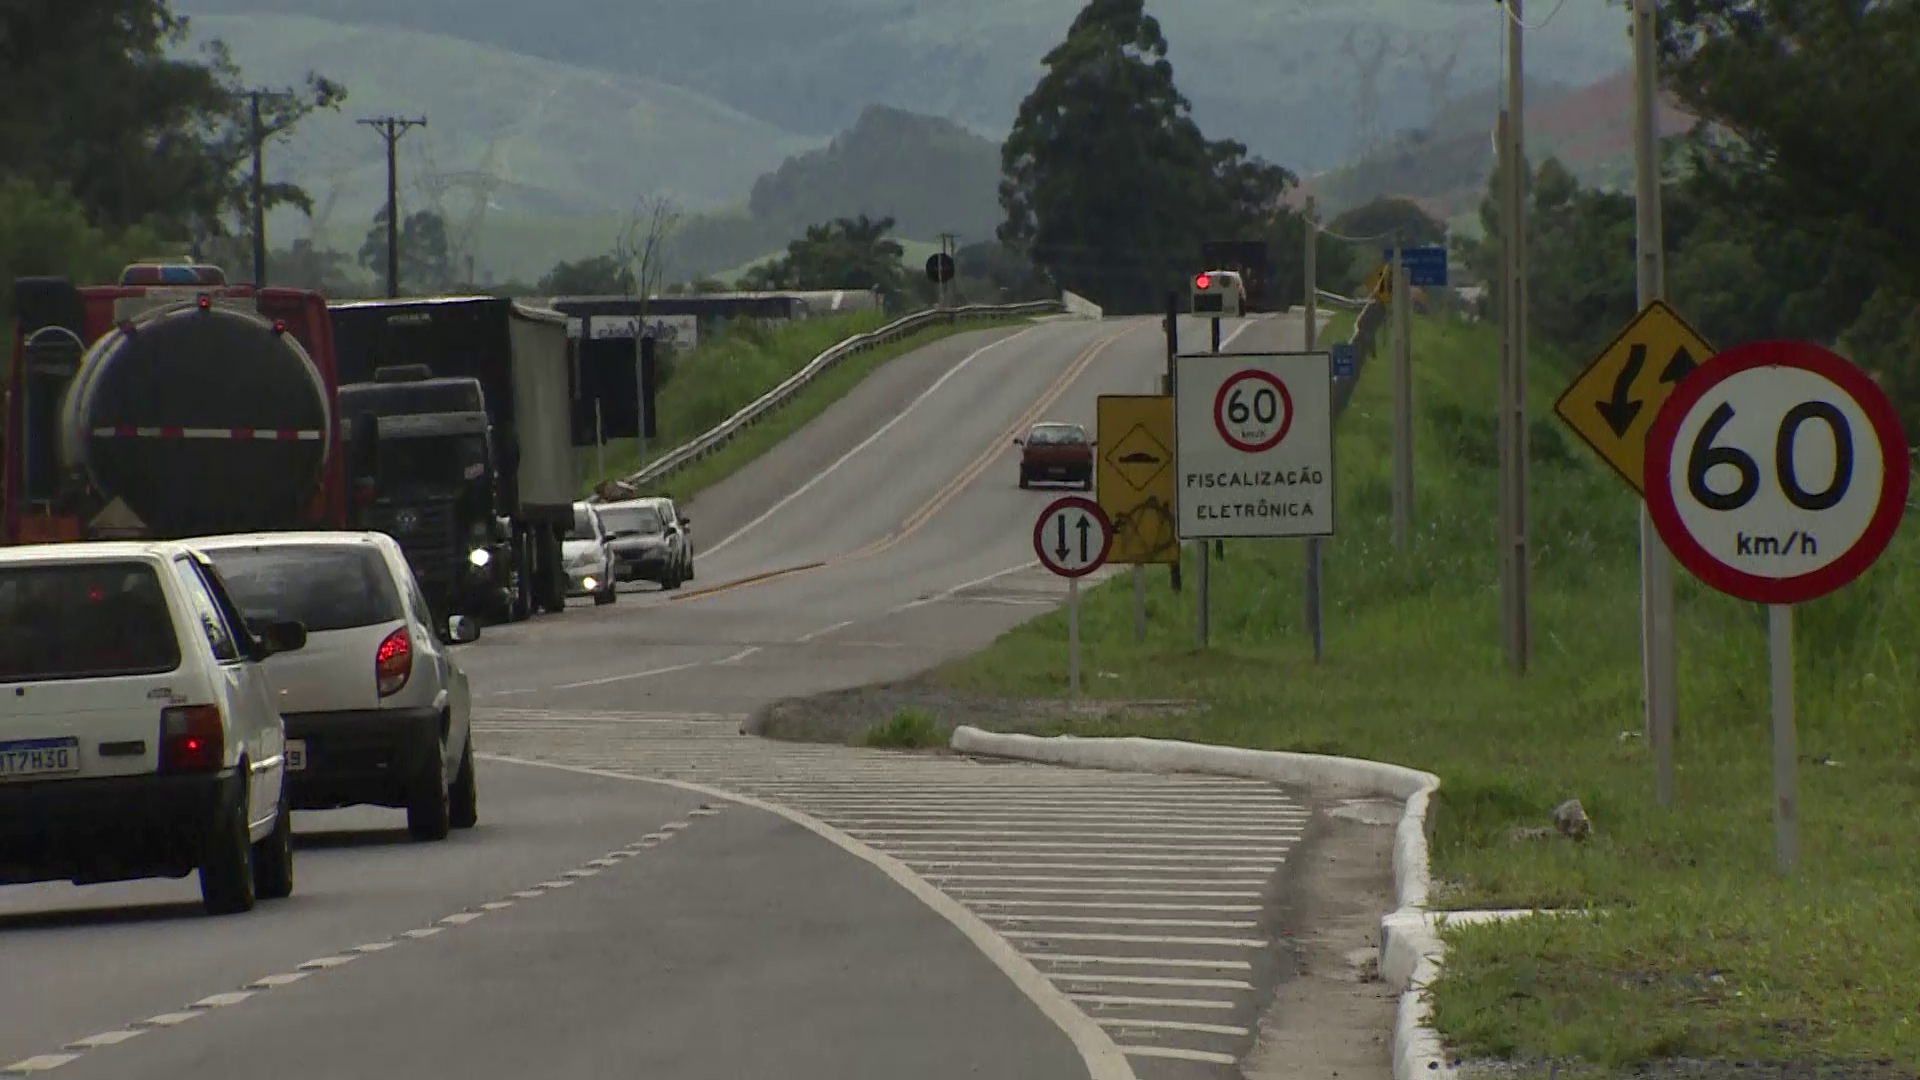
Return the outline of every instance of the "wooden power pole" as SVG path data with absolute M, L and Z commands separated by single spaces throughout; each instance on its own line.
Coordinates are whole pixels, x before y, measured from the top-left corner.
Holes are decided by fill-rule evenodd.
M 357 122 L 378 131 L 385 141 L 387 162 L 387 297 L 395 298 L 399 297 L 399 246 L 400 228 L 397 201 L 397 143 L 408 129 L 428 125 L 425 116 L 411 119 L 391 116 L 358 120 Z

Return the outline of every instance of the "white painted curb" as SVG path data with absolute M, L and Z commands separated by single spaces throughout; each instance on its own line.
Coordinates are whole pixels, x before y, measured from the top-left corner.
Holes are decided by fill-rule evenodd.
M 1112 738 L 1047 737 L 993 733 L 962 725 L 954 730 L 949 746 L 957 752 L 1113 770 L 1166 773 L 1186 772 L 1240 777 L 1353 794 L 1391 797 L 1405 804 L 1395 835 L 1392 858 L 1396 910 L 1382 919 L 1379 958 L 1380 977 L 1400 993 L 1392 1042 L 1394 1080 L 1453 1080 L 1454 1074 L 1436 1033 L 1426 1024 L 1429 1008 L 1423 989 L 1438 973 L 1443 946 L 1435 930 L 1436 917 L 1426 911 L 1430 881 L 1428 850 L 1429 803 L 1441 780 L 1433 774 L 1381 762 L 1313 754 L 1258 750 L 1136 737 Z M 1473 921 L 1512 914 L 1504 912 L 1445 913 L 1445 920 Z

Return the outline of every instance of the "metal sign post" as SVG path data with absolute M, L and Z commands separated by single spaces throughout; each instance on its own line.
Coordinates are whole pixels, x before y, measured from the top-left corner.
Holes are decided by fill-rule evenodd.
M 1764 340 L 1718 353 L 1681 382 L 1660 408 L 1647 435 L 1643 481 L 1649 513 L 1662 539 L 1685 568 L 1721 593 L 1768 606 L 1776 852 L 1780 872 L 1791 873 L 1798 862 L 1792 606 L 1832 592 L 1856 579 L 1887 549 L 1904 513 L 1911 469 L 1905 435 L 1893 405 L 1872 377 L 1837 354 L 1811 343 Z
M 1410 288 L 1402 249 L 1395 247 L 1391 264 L 1391 310 L 1393 322 L 1392 392 L 1393 439 L 1392 448 L 1392 541 L 1397 548 L 1409 543 L 1413 513 L 1413 436 L 1412 377 L 1410 352 L 1411 308 Z
M 1307 196 L 1303 213 L 1305 244 L 1303 255 L 1304 272 L 1302 350 L 1310 353 L 1315 350 L 1317 331 L 1317 241 L 1318 230 L 1314 197 Z M 1319 537 L 1306 538 L 1304 557 L 1304 613 L 1315 662 L 1321 661 L 1323 654 L 1322 599 L 1322 555 Z
M 1079 496 L 1066 496 L 1051 503 L 1043 509 L 1034 526 L 1033 543 L 1035 553 L 1042 565 L 1068 582 L 1068 661 L 1070 693 L 1078 698 L 1080 691 L 1079 579 L 1093 572 L 1105 563 L 1113 542 L 1113 525 L 1095 501 Z

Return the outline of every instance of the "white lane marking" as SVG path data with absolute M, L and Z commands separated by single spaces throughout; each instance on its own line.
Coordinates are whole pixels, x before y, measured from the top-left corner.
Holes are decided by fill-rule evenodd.
M 1171 840 L 1187 837 L 1259 845 L 1251 848 L 1228 846 L 1193 847 L 1182 844 L 1129 844 L 1134 848 L 1174 850 L 1229 851 L 1240 850 L 1287 850 L 1293 845 L 1264 846 L 1275 840 L 1297 840 L 1301 835 L 1300 830 L 1280 830 L 1264 835 L 1235 835 L 1212 832 L 1191 833 L 1174 830 L 1143 832 L 1128 832 L 1108 830 L 1059 830 L 1042 828 L 1017 830 L 875 829 L 849 830 L 850 834 L 865 837 L 1037 837 L 1060 838 L 1082 837 L 1115 841 L 1152 839 Z M 1036 844 L 1026 841 L 956 840 L 949 843 L 971 846 L 983 844 L 998 846 L 1028 847 Z M 904 839 L 887 839 L 887 843 L 905 846 L 918 846 L 931 841 Z
M 296 972 L 304 972 L 327 969 L 347 964 L 358 957 L 351 955 L 333 955 L 305 961 L 297 966 Z
M 1187 854 L 1177 845 L 1139 845 L 1145 847 L 1171 849 L 1151 852 L 1139 852 L 1132 849 L 1089 844 L 1015 843 L 1000 844 L 958 841 L 948 843 L 894 843 L 888 847 L 931 847 L 935 850 L 912 852 L 917 856 L 931 856 L 953 848 L 952 854 L 971 856 L 987 853 L 970 849 L 983 847 L 990 851 L 998 851 L 1011 858 L 1039 858 L 1075 855 L 1100 857 L 1119 861 L 1152 859 L 1163 862 L 1198 863 L 1241 862 L 1249 855 L 1259 856 L 1259 850 L 1243 853 L 1228 849 L 1211 849 L 1224 854 Z M 1277 865 L 1284 860 L 1280 855 L 1284 848 L 1266 848 L 1269 865 Z
M 14 1063 L 1 1070 L 0 1074 L 11 1075 L 25 1075 L 52 1070 L 76 1060 L 79 1056 L 76 1052 L 66 1054 L 49 1054 L 37 1055 Z
M 1096 941 L 1150 945 L 1179 945 L 1255 949 L 1265 949 L 1270 943 L 1263 939 L 1124 934 L 999 930 L 1001 937 L 1016 940 L 1063 941 Z
M 953 860 L 933 858 L 914 859 L 900 859 L 904 864 L 911 867 L 950 868 L 1003 868 L 1065 870 L 1083 872 L 1094 872 L 1115 869 L 1109 864 L 1035 862 L 1010 862 L 1002 860 Z M 1227 872 L 1252 873 L 1272 873 L 1281 863 L 1275 862 L 1262 865 L 1240 865 L 1210 868 Z M 1185 872 L 1194 868 L 1187 866 L 1155 865 L 1133 865 L 1125 868 L 1130 870 L 1174 873 Z
M 1194 988 L 1229 989 L 1250 991 L 1255 988 L 1250 982 L 1234 979 L 1185 978 L 1164 976 L 1139 976 L 1057 973 L 1052 976 L 1056 982 L 1167 986 Z
M 1159 879 L 1113 879 L 1088 878 L 1063 880 L 1079 880 L 1081 884 L 1070 886 L 1004 886 L 949 884 L 943 887 L 956 892 L 1025 895 L 1081 895 L 1179 897 L 1209 899 L 1258 899 L 1262 894 L 1258 891 L 1226 890 L 1131 889 L 1096 888 L 1110 880 L 1138 881 Z M 966 880 L 960 876 L 928 875 L 948 881 Z
M 553 690 L 565 690 L 597 686 L 658 676 L 705 666 L 710 662 L 700 661 L 635 672 L 559 685 L 549 688 Z
M 520 899 L 530 899 L 542 896 L 543 890 L 536 888 L 534 889 L 521 890 L 510 894 L 514 897 Z
M 556 879 L 540 883 L 538 887 L 547 890 L 556 890 L 570 887 L 575 883 L 570 880 Z
M 745 648 L 729 657 L 713 662 L 711 666 L 722 666 L 733 665 L 762 650 L 758 646 Z
M 928 597 L 923 597 L 892 608 L 886 614 L 896 614 L 925 605 L 953 599 L 958 593 L 990 583 L 1011 575 L 1038 567 L 1039 563 L 1037 559 L 1024 562 L 957 585 Z
M 948 881 L 1048 883 L 1081 886 L 1116 884 L 1164 886 L 1194 885 L 1208 887 L 1250 886 L 1258 889 L 1267 884 L 1263 878 L 1244 879 L 1143 878 L 1133 877 L 1082 877 L 1038 875 L 929 874 L 930 879 Z M 1077 892 L 1081 889 L 1027 889 L 986 886 L 962 886 L 970 889 L 1003 892 L 1033 891 L 1038 892 Z M 1166 895 L 1255 896 L 1259 892 L 1177 892 Z M 1104 890 L 1113 894 L 1154 895 L 1148 891 L 1122 890 Z
M 1138 1029 L 1163 1030 L 1220 1035 L 1234 1037 L 1243 1037 L 1251 1034 L 1250 1030 L 1244 1027 L 1187 1021 L 1148 1019 L 1101 1018 L 1097 1021 L 1103 1026 L 1118 1029 Z
M 991 912 L 981 915 L 986 920 L 1016 924 L 1037 923 L 1062 923 L 1076 925 L 1097 925 L 1186 928 L 1227 929 L 1239 930 L 1255 928 L 1258 924 L 1255 920 L 1214 920 L 1084 916 L 1076 915 L 1046 915 Z
M 842 815 L 841 820 L 853 824 L 972 825 L 1112 824 L 1118 826 L 1167 825 L 1172 832 L 1204 831 L 1211 836 L 1216 829 L 1230 827 L 1241 833 L 1266 832 L 1299 833 L 1298 829 L 1281 828 L 1269 829 L 1255 823 L 1271 819 L 1271 815 L 1237 812 L 1216 815 L 1128 814 L 1083 812 L 1032 813 L 1009 811 L 998 814 L 982 810 L 964 811 L 935 811 L 904 808 L 894 813 L 885 815 Z
M 570 870 L 565 872 L 565 877 L 578 879 L 594 876 L 601 872 L 600 868 L 590 867 L 584 867 L 578 869 Z
M 1122 1052 L 1130 1056 L 1177 1060 L 1232 1066 L 1239 1060 L 1231 1054 L 1174 1047 L 1130 1045 L 1121 1045 Z
M 120 1044 L 142 1035 L 142 1031 L 131 1029 L 120 1029 L 89 1036 L 70 1044 L 63 1049 L 74 1051 L 79 1051 Z
M 1035 326 L 1023 329 L 975 350 L 956 363 L 876 430 L 809 480 L 777 501 L 764 512 L 718 542 L 697 553 L 694 560 L 711 557 L 758 527 L 785 507 L 825 480 L 840 468 L 902 422 L 918 407 L 949 381 L 986 353 L 1026 336 L 1040 328 Z
M 815 630 L 802 635 L 794 639 L 794 643 L 806 643 L 854 624 L 855 620 L 848 619 Z
M 1128 901 L 1009 900 L 977 898 L 970 902 L 978 906 L 999 907 L 1026 907 L 1050 909 L 1068 908 L 1149 910 L 1154 911 L 1202 911 L 1232 913 L 1257 913 L 1263 909 L 1257 904 L 1186 904 Z
M 1251 971 L 1252 964 L 1247 961 L 1224 959 L 1175 958 L 1151 956 L 1108 956 L 1073 954 L 1039 953 L 1031 954 L 1033 958 L 1059 964 L 1104 964 L 1122 966 L 1136 966 Z
M 1230 1010 L 1234 1008 L 1235 1002 L 1215 999 L 1184 999 L 1143 997 L 1123 995 L 1068 994 L 1074 1000 L 1096 1005 L 1132 1007 L 1181 1008 L 1218 1010 Z
M 465 925 L 481 917 L 483 912 L 514 906 L 511 900 L 496 900 L 479 905 L 483 910 L 460 912 L 438 919 L 436 925 L 406 931 L 385 941 L 365 943 L 339 953 L 308 960 L 296 966 L 296 971 L 266 975 L 247 984 L 245 989 L 213 994 L 202 998 L 182 1010 L 152 1016 L 122 1028 L 91 1035 L 66 1044 L 62 1053 L 37 1055 L 0 1068 L 0 1077 L 31 1075 L 61 1067 L 78 1059 L 85 1052 L 126 1042 L 154 1028 L 178 1026 L 218 1008 L 238 1005 L 265 991 L 288 986 L 307 978 L 311 974 L 340 967 L 364 955 L 389 949 L 403 940 L 424 938 L 440 933 L 449 926 Z M 543 891 L 575 884 L 573 880 L 556 880 L 512 895 L 528 897 L 540 896 Z M 709 817 L 720 809 L 708 803 L 689 813 Z M 670 829 L 685 829 L 687 822 L 675 822 L 664 827 Z M 1111 1080 L 1134 1080 L 1130 1072 L 1116 1076 Z M 587 870 L 587 874 L 598 874 L 600 870 Z
M 688 781 L 639 775 L 487 754 L 485 758 L 522 765 L 672 787 L 770 813 L 799 826 L 872 865 L 961 932 L 995 965 L 1074 1043 L 1092 1080 L 1138 1080 L 1114 1040 L 1001 934 L 960 903 L 921 878 L 907 864 L 848 835 L 829 824 L 803 812 L 758 798 Z

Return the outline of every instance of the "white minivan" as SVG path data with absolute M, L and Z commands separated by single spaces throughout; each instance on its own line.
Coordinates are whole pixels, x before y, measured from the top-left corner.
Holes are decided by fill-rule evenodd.
M 162 542 L 75 542 L 0 548 L 0 885 L 63 880 L 81 884 L 155 877 L 183 877 L 197 870 L 206 909 L 214 915 L 248 911 L 259 898 L 285 898 L 294 887 L 290 808 L 285 785 L 285 735 L 262 664 L 273 654 L 295 652 L 305 645 L 305 629 L 295 621 L 246 622 L 211 564 L 187 546 Z

